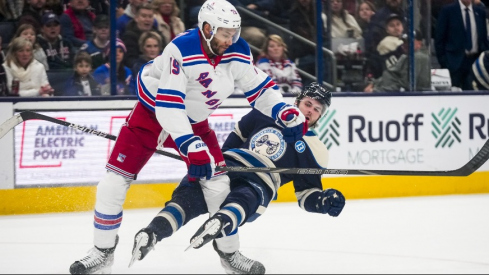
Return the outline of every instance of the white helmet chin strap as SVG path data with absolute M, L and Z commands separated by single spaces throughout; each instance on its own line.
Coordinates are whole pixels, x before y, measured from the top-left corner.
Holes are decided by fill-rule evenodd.
M 211 36 L 208 40 L 206 37 L 202 29 L 200 29 L 202 35 L 207 44 L 208 47 L 212 54 L 216 55 L 217 57 L 217 55 L 212 49 L 210 42 L 214 37 L 215 33 L 213 31 L 209 32 L 211 33 Z

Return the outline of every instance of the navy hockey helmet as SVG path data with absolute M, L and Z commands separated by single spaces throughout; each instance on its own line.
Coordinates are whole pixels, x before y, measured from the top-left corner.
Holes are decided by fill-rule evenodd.
M 316 100 L 323 105 L 322 114 L 323 116 L 329 106 L 330 108 L 332 93 L 326 87 L 316 82 L 312 82 L 304 87 L 304 89 L 299 94 L 296 98 L 296 104 L 298 105 L 301 100 L 305 97 L 308 97 Z

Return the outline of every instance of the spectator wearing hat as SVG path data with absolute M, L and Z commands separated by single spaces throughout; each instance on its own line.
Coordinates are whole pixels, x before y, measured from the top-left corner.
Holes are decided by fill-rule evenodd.
M 93 76 L 97 82 L 101 85 L 101 95 L 136 95 L 131 69 L 123 65 L 124 56 L 127 52 L 126 46 L 124 44 L 118 37 L 116 40 L 116 68 L 117 80 L 116 91 L 111 91 L 110 70 L 109 56 L 110 52 L 110 46 L 105 53 L 107 63 L 96 68 L 93 74 Z
M 486 11 L 479 5 L 473 4 L 471 0 L 459 0 L 443 7 L 438 16 L 435 35 L 435 48 L 438 61 L 441 67 L 449 69 L 452 86 L 461 88 L 463 90 L 472 90 L 471 69 L 472 65 L 482 52 L 489 50 L 488 35 L 486 21 Z
M 402 46 L 404 42 L 401 37 L 404 32 L 403 17 L 397 14 L 392 14 L 384 20 L 385 24 L 384 28 L 387 35 L 377 44 L 375 51 L 368 54 L 367 67 L 367 72 L 375 78 L 380 77 L 385 69 L 394 65 L 397 61 L 404 51 Z
M 407 55 L 408 51 L 407 35 L 405 34 L 401 36 L 405 43 L 400 46 L 404 52 L 404 53 L 399 56 L 396 63 L 386 68 L 383 72 L 381 77 L 373 80 L 364 90 L 366 92 L 391 92 L 408 91 L 410 88 L 409 73 L 409 59 Z M 423 48 L 423 37 L 422 33 L 419 29 L 415 31 L 414 40 L 415 81 L 416 85 L 416 91 L 426 91 L 431 90 L 431 81 L 430 77 L 431 73 L 430 68 L 430 57 Z
M 56 14 L 49 12 L 42 16 L 42 25 L 41 32 L 38 36 L 38 43 L 43 49 L 47 57 L 49 68 L 49 70 L 58 69 L 72 69 L 72 63 L 75 52 L 72 44 L 60 34 L 60 21 Z
M 93 35 L 93 23 L 96 16 L 94 13 L 88 10 L 89 6 L 89 0 L 70 0 L 69 6 L 65 11 L 60 17 L 60 21 L 62 26 L 61 34 L 72 43 L 74 47 L 78 48 L 82 46 L 85 42 L 91 40 Z
M 127 48 L 127 53 L 124 61 L 126 66 L 132 68 L 135 62 L 139 57 L 142 53 L 138 43 L 140 37 L 144 32 L 149 31 L 153 31 L 157 32 L 160 36 L 164 37 L 157 29 L 153 24 L 154 20 L 154 11 L 152 5 L 146 3 L 138 6 L 134 19 L 130 21 L 126 28 L 125 32 L 121 38 Z M 164 41 L 163 49 L 166 45 L 166 41 Z
M 91 55 L 93 68 L 97 68 L 105 63 L 105 59 L 104 52 L 109 43 L 110 36 L 109 29 L 109 17 L 103 14 L 99 14 L 95 19 L 93 27 L 93 31 L 94 35 L 93 39 L 85 43 L 80 47 L 80 51 L 84 51 Z
M 386 21 L 390 16 L 392 14 L 398 14 L 402 18 L 403 18 L 402 22 L 406 22 L 404 21 L 405 15 L 404 11 L 402 7 L 404 0 L 385 0 L 385 6 L 379 9 L 371 18 L 369 25 L 369 30 L 370 36 L 366 38 L 365 45 L 367 51 L 371 52 L 375 51 L 378 44 L 387 34 L 385 30 Z

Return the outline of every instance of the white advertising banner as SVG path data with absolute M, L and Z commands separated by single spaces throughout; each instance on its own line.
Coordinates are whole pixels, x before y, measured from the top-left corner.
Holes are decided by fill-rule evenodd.
M 333 98 L 331 108 L 320 121 L 316 131 L 321 140 L 326 144 L 330 152 L 330 160 L 329 164 L 331 169 L 367 169 L 390 170 L 412 170 L 435 171 L 456 169 L 467 163 L 479 150 L 489 137 L 489 96 L 485 95 L 477 96 L 471 95 L 459 96 L 425 96 L 349 97 Z M 489 171 L 489 162 L 479 169 Z
M 474 156 L 489 137 L 489 95 L 452 96 L 383 96 L 333 97 L 331 107 L 320 121 L 315 131 L 328 148 L 330 152 L 329 168 L 334 169 L 422 170 L 427 171 L 436 171 L 457 169 L 466 163 Z M 105 165 L 114 142 L 103 138 L 40 120 L 31 120 L 15 127 L 15 186 L 82 184 L 96 184 L 102 177 L 105 171 Z M 40 113 L 111 134 L 117 135 L 122 124 L 129 111 L 60 111 Z M 184 162 L 155 154 L 138 176 L 138 182 L 177 182 L 187 173 Z M 221 145 L 242 116 L 248 112 L 250 108 L 219 108 L 209 120 L 211 127 L 215 130 Z M 489 171 L 489 163 L 485 163 L 478 171 Z
M 16 186 L 36 185 L 95 184 L 102 179 L 105 170 L 105 166 L 115 141 L 106 139 L 77 130 L 41 120 L 28 120 L 15 128 L 15 162 Z M 70 112 L 65 111 L 61 112 L 39 112 L 43 114 L 117 136 L 121 127 L 130 111 L 76 111 Z M 184 162 L 160 155 L 156 153 L 143 169 L 138 177 L 138 182 L 177 182 L 186 174 L 186 166 Z M 246 108 L 224 109 L 215 110 L 208 123 L 215 131 L 220 144 L 224 142 L 227 136 L 234 128 L 236 122 L 250 110 Z M 176 151 L 172 149 L 167 150 L 178 155 Z

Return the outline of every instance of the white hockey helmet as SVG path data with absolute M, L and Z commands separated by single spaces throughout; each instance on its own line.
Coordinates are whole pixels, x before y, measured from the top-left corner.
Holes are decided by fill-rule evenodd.
M 241 18 L 237 10 L 232 4 L 225 0 L 207 0 L 202 6 L 199 12 L 198 17 L 198 26 L 203 35 L 203 26 L 206 21 L 211 27 L 212 31 L 211 35 L 213 36 L 208 40 L 210 41 L 213 37 L 219 27 L 226 28 L 232 28 L 237 29 L 236 33 L 233 37 L 233 43 L 237 42 L 240 36 L 241 26 Z

